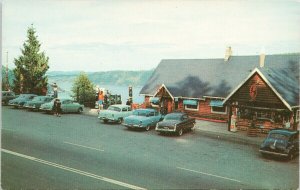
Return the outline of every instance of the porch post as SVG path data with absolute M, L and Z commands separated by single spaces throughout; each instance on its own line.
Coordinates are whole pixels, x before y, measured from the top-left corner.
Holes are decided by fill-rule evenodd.
M 297 126 L 296 119 L 297 109 L 293 109 L 293 127 L 292 125 L 293 130 L 297 130 Z
M 232 106 L 230 100 L 228 103 L 228 108 L 229 112 L 228 117 L 228 131 L 230 131 L 231 120 L 232 112 Z

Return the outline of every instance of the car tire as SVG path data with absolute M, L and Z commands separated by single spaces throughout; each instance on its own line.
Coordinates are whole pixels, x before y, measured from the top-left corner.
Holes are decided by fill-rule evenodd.
M 103 122 L 106 123 L 109 121 L 105 119 L 104 118 Z
M 117 122 L 120 124 L 122 123 L 123 119 L 124 118 L 119 118 Z
M 148 126 L 146 126 L 145 130 L 148 131 L 152 128 L 151 127 L 149 124 Z
M 165 135 L 167 133 L 163 132 L 159 132 L 160 135 Z
M 294 154 L 293 153 L 289 153 L 288 156 L 288 160 L 292 160 L 294 158 Z
M 83 112 L 83 109 L 81 107 L 77 109 L 79 110 L 76 112 L 81 113 Z
M 181 127 L 177 132 L 178 137 L 179 136 L 182 136 L 183 132 L 183 129 Z

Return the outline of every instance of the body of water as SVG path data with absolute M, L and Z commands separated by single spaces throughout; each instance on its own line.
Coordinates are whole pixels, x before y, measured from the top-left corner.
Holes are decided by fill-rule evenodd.
M 128 86 L 110 85 L 98 85 L 100 88 L 104 88 L 109 91 L 110 94 L 120 94 L 122 99 L 122 102 L 124 105 L 129 97 L 129 95 Z M 72 94 L 71 88 L 72 88 L 73 83 L 69 82 L 70 81 L 63 82 L 59 81 L 61 82 L 56 82 L 59 87 L 59 88 L 64 90 L 64 92 L 59 91 L 58 93 L 58 97 L 61 98 L 71 98 Z M 140 96 L 139 93 L 142 88 L 142 86 L 133 86 L 132 88 L 133 98 L 133 102 L 141 104 L 144 100 L 144 96 Z M 51 81 L 50 84 L 52 83 Z

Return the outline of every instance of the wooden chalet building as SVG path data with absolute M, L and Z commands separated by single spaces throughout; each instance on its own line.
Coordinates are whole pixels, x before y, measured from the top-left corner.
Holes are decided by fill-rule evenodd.
M 231 119 L 234 119 L 238 129 L 246 129 L 251 126 L 252 122 L 266 132 L 273 128 L 286 128 L 294 130 L 299 129 L 299 61 L 298 64 L 293 63 L 289 63 L 287 69 L 277 69 L 261 67 L 253 70 L 245 80 L 240 83 L 223 102 L 225 104 L 229 107 L 229 115 L 228 130 L 230 130 Z
M 191 116 L 201 119 L 229 122 L 233 111 L 238 117 L 243 114 L 247 107 L 251 109 L 262 108 L 259 110 L 267 110 L 268 114 L 261 113 L 261 117 L 271 117 L 281 115 L 282 120 L 278 120 L 278 124 L 293 116 L 295 126 L 299 120 L 299 75 L 300 53 L 293 54 L 271 55 L 237 56 L 231 56 L 231 49 L 226 54 L 225 58 L 219 59 L 170 59 L 162 60 L 157 67 L 148 81 L 141 90 L 140 94 L 145 96 L 145 103 L 146 107 L 156 107 L 166 113 L 178 110 L 186 112 Z M 256 86 L 252 88 L 257 90 L 256 100 L 251 99 L 249 92 L 249 85 L 256 81 Z M 279 111 L 275 113 L 269 113 L 270 109 Z M 240 111 L 235 109 L 240 107 Z M 266 88 L 262 90 L 264 85 Z

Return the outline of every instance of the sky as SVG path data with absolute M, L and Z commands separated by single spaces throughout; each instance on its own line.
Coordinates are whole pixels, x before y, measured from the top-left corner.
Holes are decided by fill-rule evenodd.
M 231 46 L 234 55 L 258 55 L 263 51 L 267 54 L 275 54 L 300 52 L 300 0 L 173 0 L 115 0 L 111 1 L 87 0 L 2 0 L 2 65 L 8 64 L 8 68 L 15 68 L 13 60 L 21 55 L 21 50 L 26 39 L 27 29 L 33 24 L 38 36 L 38 40 L 42 43 L 41 48 L 49 58 L 49 71 L 84 71 L 89 72 L 115 70 L 145 70 L 154 69 L 162 59 L 191 59 L 224 58 L 226 47 Z

